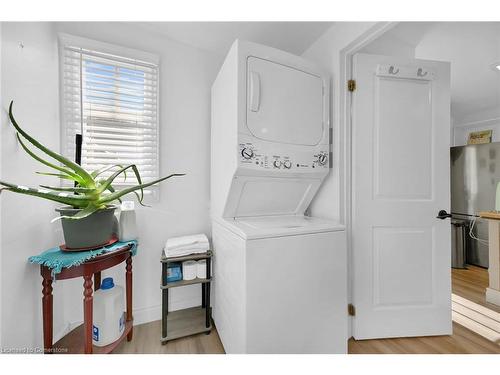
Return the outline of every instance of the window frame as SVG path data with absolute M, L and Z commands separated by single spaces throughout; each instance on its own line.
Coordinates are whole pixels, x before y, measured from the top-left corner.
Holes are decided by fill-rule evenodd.
M 160 108 L 161 104 L 160 91 L 160 81 L 161 77 L 160 66 L 160 56 L 153 53 L 95 40 L 59 32 L 58 37 L 59 71 L 59 100 L 60 106 L 59 110 L 60 122 L 60 149 L 62 154 L 73 159 L 67 152 L 68 147 L 66 133 L 67 125 L 64 113 L 64 53 L 65 47 L 76 46 L 80 48 L 130 59 L 143 61 L 157 65 L 157 71 L 156 94 L 157 99 L 156 118 L 156 140 L 157 160 L 158 178 L 161 178 L 161 160 L 160 137 L 160 123 L 161 113 Z M 147 189 L 152 193 L 144 195 L 145 202 L 158 202 L 160 198 L 160 189 L 158 183 Z M 129 194 L 125 197 L 132 199 L 133 195 Z M 64 181 L 60 179 L 60 184 L 63 185 Z

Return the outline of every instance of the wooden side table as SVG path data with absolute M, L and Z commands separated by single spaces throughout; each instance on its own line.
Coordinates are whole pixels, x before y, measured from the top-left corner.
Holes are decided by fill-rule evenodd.
M 83 285 L 84 289 L 83 294 L 84 323 L 69 333 L 53 345 L 53 302 L 52 287 L 53 279 L 50 268 L 42 265 L 40 267 L 43 288 L 42 290 L 44 353 L 83 353 L 87 354 L 96 353 L 109 353 L 117 347 L 126 336 L 130 342 L 133 334 L 132 299 L 132 255 L 131 251 L 132 245 L 127 245 L 114 251 L 98 256 L 85 262 L 78 266 L 63 269 L 56 277 L 59 280 L 83 277 L 84 281 Z M 118 340 L 104 347 L 93 346 L 92 341 L 93 315 L 93 291 L 99 289 L 101 281 L 101 271 L 105 270 L 126 261 L 126 321 L 124 333 Z

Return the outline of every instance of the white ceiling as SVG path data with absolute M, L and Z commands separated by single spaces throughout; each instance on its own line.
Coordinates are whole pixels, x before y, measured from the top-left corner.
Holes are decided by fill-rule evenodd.
M 385 37 L 387 43 L 397 43 L 413 47 L 416 58 L 451 62 L 451 82 L 452 118 L 455 125 L 459 125 L 498 118 L 500 118 L 500 73 L 491 69 L 491 63 L 500 62 L 500 22 L 410 22 L 400 24 L 390 31 Z
M 321 35 L 334 24 L 331 22 L 142 22 L 137 24 L 150 31 L 198 48 L 211 51 L 224 57 L 235 39 L 242 39 L 267 45 L 300 55 Z

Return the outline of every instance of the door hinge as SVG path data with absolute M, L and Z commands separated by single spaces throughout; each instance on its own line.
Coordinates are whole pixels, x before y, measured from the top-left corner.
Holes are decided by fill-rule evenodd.
M 352 304 L 348 304 L 348 315 L 350 316 L 354 316 L 356 315 L 356 311 L 354 305 Z
M 356 81 L 352 79 L 348 80 L 348 85 L 347 83 L 348 91 L 352 92 L 355 91 L 356 87 Z

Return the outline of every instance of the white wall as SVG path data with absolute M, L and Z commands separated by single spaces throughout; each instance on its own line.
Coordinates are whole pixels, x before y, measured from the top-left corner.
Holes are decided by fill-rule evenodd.
M 341 78 L 341 69 L 340 52 L 377 24 L 373 22 L 340 22 L 335 24 L 304 52 L 302 56 L 315 62 L 331 75 L 330 90 L 331 98 L 330 119 L 333 130 L 333 167 L 310 207 L 310 215 L 341 221 L 345 220 L 345 169 L 345 129 L 340 127 L 341 101 L 339 96 L 340 88 L 347 83 Z
M 140 241 L 139 255 L 133 261 L 134 283 L 134 316 L 136 324 L 160 318 L 160 254 L 167 237 L 200 232 L 210 233 L 208 213 L 209 198 L 210 122 L 210 88 L 219 66 L 220 57 L 151 33 L 130 23 L 51 23 L 45 24 L 6 24 L 3 31 L 2 107 L 6 108 L 9 98 L 14 97 L 20 122 L 37 137 L 55 149 L 59 150 L 57 33 L 62 32 L 159 54 L 161 59 L 160 74 L 160 135 L 161 175 L 183 171 L 187 176 L 167 181 L 161 185 L 161 199 L 151 208 L 141 208 L 137 211 Z M 2 289 L 3 323 L 13 327 L 2 331 L 3 346 L 41 344 L 41 285 L 37 267 L 26 264 L 26 258 L 37 251 L 56 245 L 62 240 L 58 224 L 48 224 L 53 214 L 53 205 L 34 198 L 20 197 L 7 193 L 2 195 L 3 211 L 2 241 L 3 259 L 2 276 L 9 281 L 9 289 Z M 55 303 L 64 299 L 64 306 L 55 305 L 55 335 L 59 336 L 83 319 L 82 306 L 83 280 L 76 279 L 57 283 L 55 289 Z M 5 179 L 35 185 L 40 181 L 32 175 L 36 165 L 19 148 L 9 132 L 2 128 L 2 159 Z M 191 286 L 170 292 L 171 306 L 175 309 L 193 306 L 201 302 L 201 287 Z M 124 267 L 102 275 L 113 276 L 119 284 L 124 285 Z M 16 43 L 22 39 L 26 47 L 20 50 Z M 12 321 L 22 321 L 22 327 L 12 325 Z M 24 296 L 20 301 L 15 303 L 17 296 Z
M 2 201 L 0 198 L 0 349 L 2 346 L 2 299 L 1 297 L 3 289 L 2 287 L 3 283 L 2 272 L 2 229 L 2 214 L 1 216 L 2 208 Z M 0 107 L 1 109 L 2 99 L 1 87 L 2 67 L 2 24 L 0 21 Z M 4 116 L 0 112 L 0 129 L 4 127 Z M 0 181 L 2 178 L 2 154 L 0 150 Z M 0 145 L 2 140 L 1 131 L 0 133 Z
M 365 47 L 358 52 L 362 53 L 391 56 L 399 56 L 409 58 L 415 58 L 415 46 L 400 40 L 392 35 L 392 33 L 386 33 L 390 35 L 383 35 L 380 39 L 375 40 Z
M 43 169 L 19 148 L 12 126 L 6 126 L 7 122 L 5 110 L 12 98 L 15 102 L 15 114 L 18 121 L 27 131 L 37 136 L 41 142 L 52 148 L 58 149 L 59 141 L 58 113 L 57 50 L 54 28 L 50 23 L 2 23 L 2 67 L 1 80 L 2 112 L 1 145 L 2 179 L 31 186 L 44 182 L 32 172 Z M 2 204 L 1 217 L 2 223 L 1 234 L 2 318 L 2 344 L 4 348 L 40 347 L 42 340 L 41 315 L 41 280 L 38 267 L 27 263 L 27 257 L 41 250 L 51 247 L 60 242 L 60 234 L 58 228 L 50 223 L 50 219 L 55 215 L 53 203 L 33 198 L 20 196 L 9 192 L 3 192 L 0 197 Z M 54 326 L 55 331 L 60 330 L 64 323 L 62 300 L 56 298 L 54 302 L 55 321 Z M 54 293 L 62 293 L 61 285 L 54 285 Z M 22 41 L 24 48 L 19 47 Z

